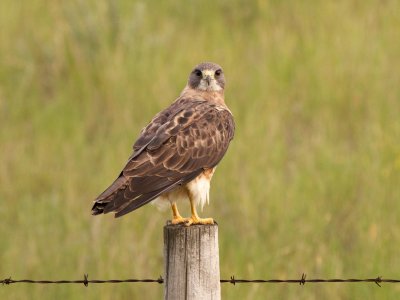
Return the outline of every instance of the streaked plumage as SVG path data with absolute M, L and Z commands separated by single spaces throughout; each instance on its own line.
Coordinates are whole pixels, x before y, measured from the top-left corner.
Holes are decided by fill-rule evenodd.
M 122 216 L 146 204 L 155 199 L 170 201 L 173 205 L 174 218 L 181 218 L 183 223 L 189 221 L 180 217 L 175 204 L 176 197 L 186 195 L 191 200 L 192 208 L 192 214 L 197 212 L 193 209 L 194 204 L 204 204 L 208 199 L 209 183 L 215 168 L 226 152 L 234 134 L 234 123 L 232 114 L 225 104 L 224 99 L 224 93 L 225 80 L 221 67 L 212 63 L 204 63 L 195 67 L 190 76 L 187 85 L 178 99 L 167 108 L 156 115 L 152 120 L 141 132 L 133 147 L 133 153 L 117 179 L 113 183 L 109 188 L 96 198 L 92 211 L 94 215 L 111 212 L 115 212 L 116 217 Z M 189 223 L 202 223 L 192 219 Z

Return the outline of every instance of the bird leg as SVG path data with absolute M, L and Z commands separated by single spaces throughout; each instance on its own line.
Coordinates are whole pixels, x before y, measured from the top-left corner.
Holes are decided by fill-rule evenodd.
M 174 201 L 171 205 L 173 216 L 173 218 L 171 222 L 174 225 L 189 222 L 187 221 L 191 218 L 183 218 L 180 214 L 178 210 L 177 206 L 175 202 Z
M 198 216 L 195 204 L 192 198 L 192 196 L 190 196 L 190 203 L 192 215 L 190 219 L 189 217 L 185 224 L 187 226 L 189 226 L 193 224 L 214 224 L 214 220 L 211 218 L 201 218 Z

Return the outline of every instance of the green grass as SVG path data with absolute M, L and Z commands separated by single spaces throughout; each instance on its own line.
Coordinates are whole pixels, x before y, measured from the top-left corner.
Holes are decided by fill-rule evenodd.
M 90 215 L 91 201 L 110 184 L 125 163 L 138 132 L 156 113 L 174 100 L 184 86 L 193 65 L 205 60 L 216 61 L 224 67 L 227 79 L 226 100 L 235 116 L 237 128 L 236 136 L 212 183 L 211 203 L 202 213 L 219 221 L 221 275 L 251 278 L 299 278 L 304 271 L 310 277 L 400 277 L 400 232 L 399 228 L 400 170 L 400 6 L 397 1 L 254 1 L 230 1 L 118 1 L 1 1 L 0 11 L 0 278 L 77 279 L 87 272 L 90 278 L 158 277 L 163 272 L 162 227 L 171 214 L 149 205 L 117 221 L 111 215 L 96 217 Z M 398 297 L 400 286 L 386 284 L 380 289 L 373 284 L 310 284 L 303 287 L 296 285 L 222 285 L 223 299 L 394 299 Z M 150 299 L 161 299 L 163 286 L 143 284 L 93 285 L 88 288 L 78 285 L 43 286 L 19 284 L 0 288 L 0 299 L 140 299 L 143 294 Z

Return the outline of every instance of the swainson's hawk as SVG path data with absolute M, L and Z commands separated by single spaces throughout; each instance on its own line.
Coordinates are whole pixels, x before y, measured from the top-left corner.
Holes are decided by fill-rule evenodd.
M 195 224 L 213 224 L 213 218 L 201 219 L 196 212 L 196 205 L 202 206 L 209 201 L 209 195 L 210 181 L 217 165 L 225 154 L 234 135 L 235 126 L 232 114 L 224 102 L 224 94 L 225 80 L 222 68 L 218 64 L 208 62 L 197 65 L 190 74 L 187 84 L 178 99 L 167 108 L 156 115 L 148 125 L 143 129 L 133 147 L 133 153 L 117 179 L 100 195 L 96 199 L 92 211 L 93 216 L 103 213 L 115 212 L 115 217 L 120 217 L 154 200 L 169 201 L 171 205 L 173 214 L 172 224 L 186 223 L 186 225 Z M 187 197 L 190 201 L 192 217 L 188 218 L 182 218 L 177 209 L 176 200 Z

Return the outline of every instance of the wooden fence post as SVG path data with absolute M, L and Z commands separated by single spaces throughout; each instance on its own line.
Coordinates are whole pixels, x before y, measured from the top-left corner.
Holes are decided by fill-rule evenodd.
M 164 228 L 164 249 L 165 271 L 165 284 L 164 299 L 169 300 L 208 299 L 221 300 L 219 261 L 218 232 L 218 225 L 193 225 L 188 227 L 183 225 L 173 225 L 167 224 Z

